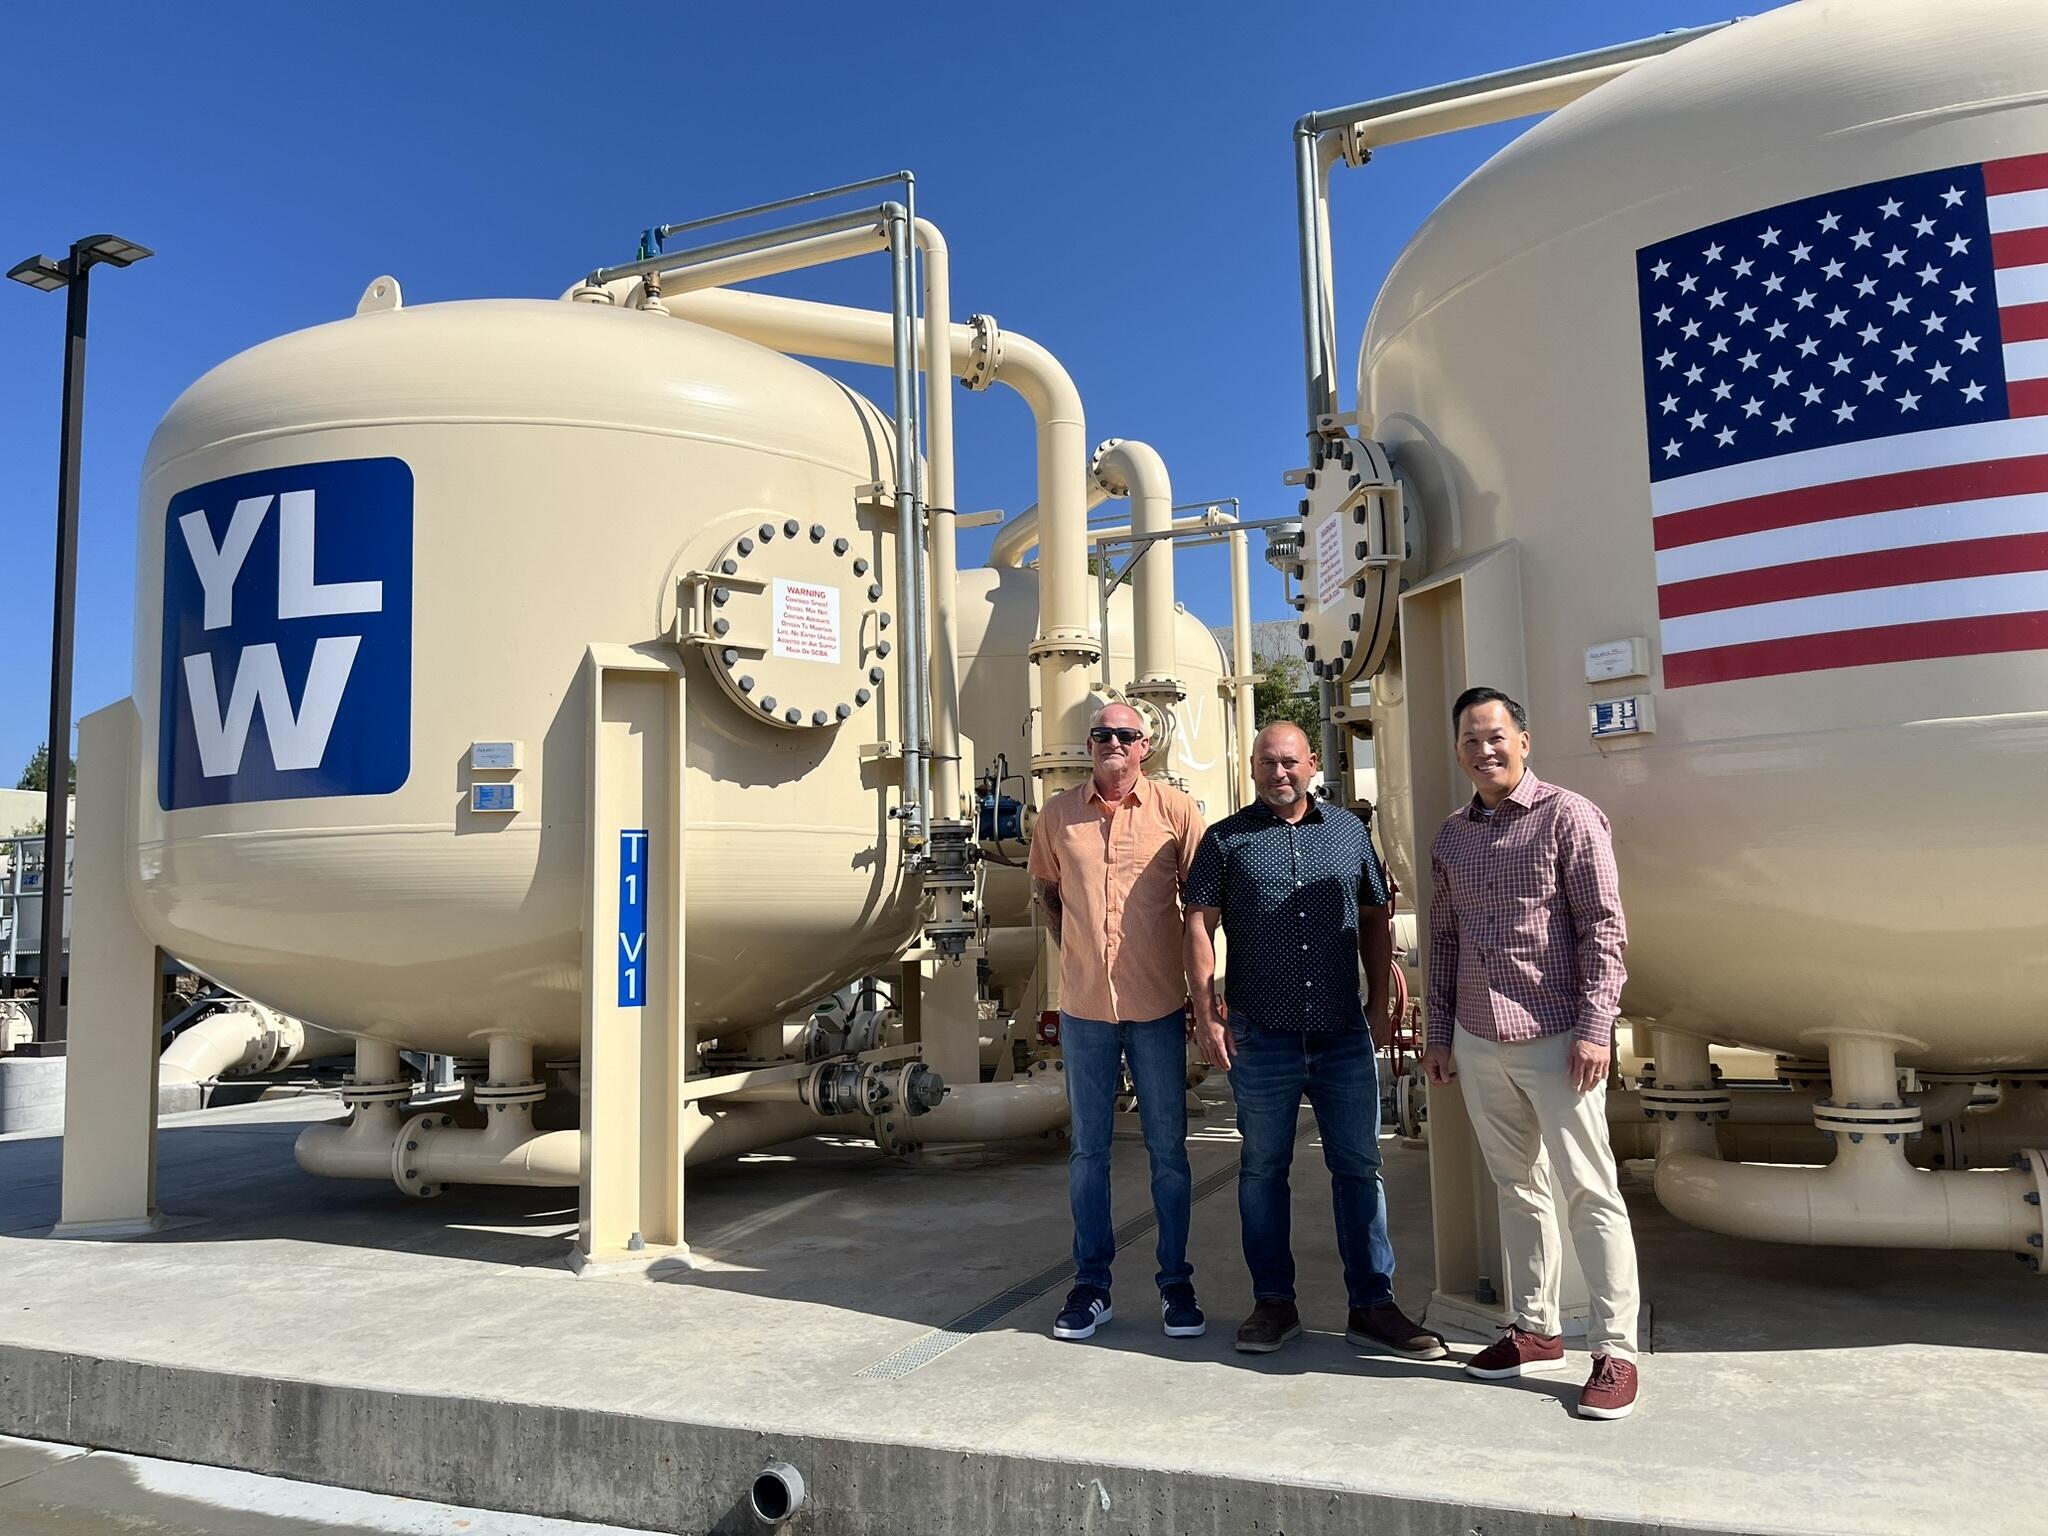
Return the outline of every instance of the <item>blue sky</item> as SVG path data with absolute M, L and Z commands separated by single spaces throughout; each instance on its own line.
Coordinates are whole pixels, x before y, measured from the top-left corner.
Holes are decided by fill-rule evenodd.
M 368 280 L 392 272 L 411 303 L 485 296 L 553 296 L 594 264 L 631 257 L 639 229 L 899 168 L 918 172 L 920 206 L 949 236 L 958 313 L 984 309 L 1055 350 L 1083 390 L 1092 437 L 1142 437 L 1167 457 L 1179 499 L 1238 495 L 1254 516 L 1285 510 L 1281 474 L 1299 458 L 1303 413 L 1289 129 L 1301 113 L 1726 16 L 1725 7 L 1688 0 L 1403 4 L 1333 10 L 1212 4 L 1085 6 L 1058 1 L 1030 6 L 683 6 L 110 4 L 24 9 L 9 18 L 0 82 L 16 138 L 0 165 L 0 265 L 107 230 L 156 248 L 154 260 L 94 277 L 82 500 L 76 716 L 129 691 L 137 479 L 151 431 L 179 392 L 214 364 L 267 338 L 349 314 Z M 0 785 L 9 785 L 45 732 L 63 300 L 9 284 L 0 295 L 0 568 L 6 576 L 0 671 Z M 1391 148 L 1368 171 L 1339 171 L 1334 196 L 1342 376 L 1348 378 L 1370 299 L 1408 234 L 1458 181 L 1524 124 Z M 1006 390 L 958 406 L 961 508 L 1018 510 L 1034 498 L 1028 412 Z M 849 303 L 885 300 L 887 270 L 879 260 L 768 286 Z M 1226 567 L 1213 551 L 1184 558 L 1181 596 L 1211 623 L 1227 618 Z M 1256 618 L 1284 617 L 1277 580 L 1255 564 Z M 962 562 L 979 563 L 992 534 L 966 534 Z M 885 374 L 853 372 L 857 385 L 886 394 Z

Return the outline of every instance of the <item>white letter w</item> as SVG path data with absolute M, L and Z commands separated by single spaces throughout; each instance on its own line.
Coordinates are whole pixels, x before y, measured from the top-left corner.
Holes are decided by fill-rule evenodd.
M 201 653 L 183 658 L 203 776 L 215 778 L 239 773 L 253 716 L 260 702 L 274 766 L 281 771 L 319 767 L 361 642 L 359 635 L 317 639 L 300 709 L 293 711 L 276 644 L 257 644 L 243 649 L 224 716 L 220 707 L 212 657 Z

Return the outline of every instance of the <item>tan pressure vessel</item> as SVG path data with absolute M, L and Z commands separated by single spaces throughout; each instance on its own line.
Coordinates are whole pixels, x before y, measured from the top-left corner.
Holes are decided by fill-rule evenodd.
M 1401 655 L 1377 684 L 1381 802 L 1399 878 L 1415 890 L 1438 819 L 1468 794 L 1450 757 L 1449 695 L 1466 679 L 1524 691 L 1540 775 L 1590 795 L 1612 818 L 1629 922 L 1627 1010 L 1690 1031 L 1810 1057 L 1845 1033 L 1889 1039 L 1907 1064 L 1953 1069 L 2048 1066 L 2048 456 L 2048 30 L 2039 7 L 1993 0 L 1809 0 L 1751 19 L 1639 67 L 1534 127 L 1449 196 L 1400 257 L 1373 310 L 1359 364 L 1366 432 L 1389 445 L 1428 535 L 1402 604 Z

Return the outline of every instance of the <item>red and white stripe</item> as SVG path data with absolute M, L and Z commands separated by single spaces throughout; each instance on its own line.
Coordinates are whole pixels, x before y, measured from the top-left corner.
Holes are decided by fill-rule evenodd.
M 2048 216 L 2048 154 L 1987 163 L 1984 172 L 2010 418 L 1815 449 L 1657 482 L 1652 493 L 1665 683 L 1669 687 L 1928 658 L 2048 647 Z

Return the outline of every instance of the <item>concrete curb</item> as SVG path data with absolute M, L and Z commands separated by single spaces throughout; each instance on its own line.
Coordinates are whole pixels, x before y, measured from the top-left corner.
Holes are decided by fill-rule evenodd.
M 811 1491 L 810 1505 L 783 1530 L 845 1536 L 1074 1536 L 1081 1532 L 1158 1536 L 1239 1536 L 1250 1531 L 1357 1536 L 1566 1536 L 1749 1536 L 1758 1529 L 1600 1518 L 1463 1504 L 1169 1468 L 1082 1464 L 841 1437 L 800 1436 L 596 1410 L 344 1386 L 0 1345 L 0 1433 L 513 1512 L 720 1536 L 760 1531 L 745 1503 L 752 1478 L 772 1458 L 796 1465 Z

